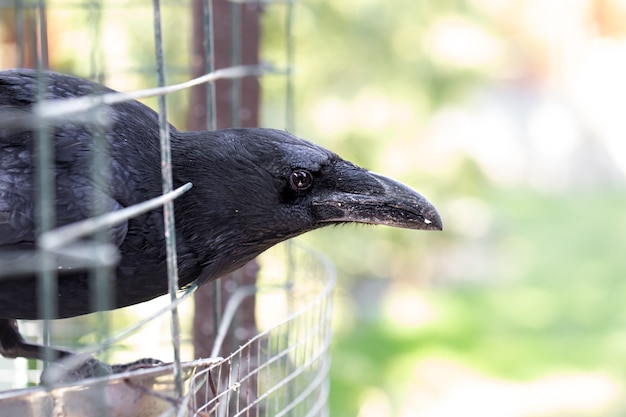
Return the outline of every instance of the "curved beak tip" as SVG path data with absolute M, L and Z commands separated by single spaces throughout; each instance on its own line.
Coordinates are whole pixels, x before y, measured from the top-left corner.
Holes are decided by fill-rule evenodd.
M 443 227 L 442 220 L 438 212 L 434 211 L 429 217 L 424 217 L 423 221 L 426 227 L 424 228 L 427 230 L 431 230 L 442 231 Z

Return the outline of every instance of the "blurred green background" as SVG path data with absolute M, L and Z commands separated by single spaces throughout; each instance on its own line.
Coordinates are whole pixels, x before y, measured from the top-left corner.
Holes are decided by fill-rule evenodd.
M 625 416 L 623 396 L 626 364 L 626 309 L 622 304 L 626 289 L 626 194 L 623 187 L 626 170 L 626 81 L 626 2 L 537 0 L 413 1 L 300 1 L 295 14 L 297 133 L 325 145 L 358 164 L 402 180 L 424 193 L 439 208 L 444 220 L 444 233 L 425 233 L 379 228 L 356 227 L 324 229 L 302 237 L 330 255 L 339 269 L 340 284 L 332 367 L 331 416 L 490 416 Z M 266 16 L 265 42 L 270 51 L 280 40 L 273 28 L 282 17 Z M 280 96 L 269 91 L 263 108 L 270 125 L 280 122 L 269 113 L 280 104 Z
M 319 230 L 300 238 L 329 254 L 339 270 L 331 387 L 332 417 L 487 416 L 626 416 L 624 396 L 626 364 L 626 309 L 621 303 L 626 291 L 626 193 L 623 188 L 626 164 L 626 2 L 622 0 L 342 0 L 301 0 L 295 5 L 293 27 L 295 42 L 295 133 L 330 148 L 353 162 L 407 183 L 427 196 L 439 208 L 446 229 L 440 233 L 351 226 Z M 152 60 L 152 47 L 140 21 L 150 24 L 149 8 L 128 13 L 122 1 L 112 1 L 100 42 L 109 74 Z M 86 72 L 86 28 L 75 22 L 86 21 L 81 11 L 59 8 L 49 23 L 57 45 L 55 69 L 77 73 Z M 263 15 L 262 59 L 284 65 L 285 6 L 270 5 Z M 188 58 L 180 44 L 189 44 L 185 4 L 173 3 L 165 14 L 167 59 L 187 66 Z M 263 77 L 263 126 L 285 128 L 285 83 L 281 76 Z M 111 75 L 106 84 L 122 90 L 154 85 L 149 73 L 133 77 Z M 186 95 L 182 93 L 169 100 L 173 123 L 184 128 Z M 170 71 L 169 82 L 187 79 L 186 71 Z

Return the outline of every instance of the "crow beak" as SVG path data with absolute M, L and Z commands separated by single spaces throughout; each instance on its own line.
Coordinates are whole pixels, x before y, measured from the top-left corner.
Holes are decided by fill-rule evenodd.
M 314 208 L 321 222 L 353 222 L 383 225 L 395 227 L 419 230 L 442 230 L 442 220 L 436 209 L 425 197 L 403 184 L 384 176 L 372 173 L 351 165 L 347 172 L 345 165 L 342 170 L 346 175 L 341 176 L 343 183 L 334 188 L 339 191 L 332 192 L 313 202 Z

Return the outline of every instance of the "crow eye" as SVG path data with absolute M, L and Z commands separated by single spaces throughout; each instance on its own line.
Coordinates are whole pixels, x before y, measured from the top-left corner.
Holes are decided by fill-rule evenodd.
M 313 183 L 313 175 L 309 171 L 303 170 L 297 170 L 292 172 L 289 179 L 290 187 L 295 191 L 303 191 L 311 187 Z

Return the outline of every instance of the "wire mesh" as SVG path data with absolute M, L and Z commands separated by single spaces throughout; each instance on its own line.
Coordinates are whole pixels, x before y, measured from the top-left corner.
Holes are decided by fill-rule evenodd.
M 242 3 L 266 7 L 273 1 L 230 1 L 231 58 L 228 67 L 215 70 L 212 1 L 202 2 L 205 61 L 205 74 L 188 82 L 176 83 L 187 70 L 178 64 L 179 51 L 164 39 L 161 19 L 174 8 L 190 11 L 191 3 L 153 0 L 151 4 L 143 1 L 32 1 L 0 2 L 4 20 L 13 11 L 9 26 L 14 28 L 15 66 L 45 69 L 50 66 L 49 10 L 67 10 L 80 13 L 88 24 L 87 60 L 80 67 L 85 68 L 89 78 L 102 82 L 107 80 L 115 60 L 108 57 L 104 45 L 112 15 L 150 7 L 153 13 L 155 64 L 145 68 L 133 68 L 141 77 L 152 74 L 158 87 L 121 94 L 110 94 L 52 101 L 42 100 L 22 122 L 38 127 L 39 183 L 37 196 L 39 227 L 38 250 L 0 254 L 0 279 L 16 272 L 34 272 L 40 275 L 40 294 L 56 294 L 54 286 L 58 262 L 73 268 L 91 268 L 94 272 L 94 295 L 109 294 L 110 269 L 117 259 L 114 248 L 108 242 L 107 227 L 143 212 L 165 205 L 171 303 L 113 336 L 109 335 L 108 315 L 98 317 L 98 340 L 64 361 L 68 368 L 92 355 L 103 352 L 158 317 L 171 313 L 173 365 L 167 369 L 173 372 L 173 390 L 169 384 L 165 394 L 140 384 L 133 386 L 172 405 L 168 410 L 183 415 L 288 415 L 311 416 L 324 415 L 328 386 L 331 298 L 335 274 L 327 261 L 291 244 L 287 246 L 287 256 L 282 261 L 283 270 L 272 275 L 276 280 L 234 290 L 222 313 L 219 287 L 215 292 L 215 323 L 219 323 L 212 357 L 216 358 L 224 346 L 226 333 L 237 328 L 236 312 L 246 298 L 256 297 L 257 319 L 264 323 L 260 332 L 210 368 L 193 373 L 184 373 L 178 343 L 182 335 L 176 309 L 195 290 L 194 286 L 179 296 L 177 285 L 172 200 L 190 189 L 191 183 L 172 191 L 167 107 L 164 96 L 207 82 L 206 97 L 207 128 L 216 128 L 215 80 L 233 79 L 230 94 L 230 126 L 240 125 L 242 78 L 270 73 L 285 74 L 285 127 L 294 131 L 293 88 L 290 76 L 293 58 L 292 22 L 293 1 L 276 1 L 285 5 L 285 60 L 279 68 L 268 65 L 249 65 L 241 60 L 242 45 L 238 35 L 245 25 L 241 12 Z M 94 202 L 93 217 L 81 222 L 57 228 L 54 224 L 54 189 L 45 173 L 50 165 L 53 151 L 47 126 L 68 122 L 92 125 L 94 153 L 92 176 L 106 188 L 107 156 L 105 126 L 94 123 L 101 109 L 123 100 L 148 98 L 157 95 L 160 122 L 163 177 L 163 195 L 157 199 L 111 213 Z M 43 342 L 50 345 L 53 328 L 50 320 L 44 320 Z M 105 395 L 108 382 L 120 383 L 119 376 L 95 384 L 92 388 Z M 12 377 L 12 386 L 22 385 L 29 379 L 15 376 L 26 371 L 19 365 Z M 94 402 L 108 415 L 118 415 L 107 407 L 106 395 Z M 15 115 L 0 114 L 0 126 L 16 123 Z M 53 304 L 46 301 L 42 307 L 45 317 L 54 317 Z M 107 309 L 106 297 L 94 297 L 96 310 Z M 96 239 L 87 243 L 79 239 L 95 233 Z M 48 381 L 55 381 L 55 367 L 48 371 Z M 92 381 L 75 386 L 79 388 L 92 387 Z M 56 415 L 52 409 L 36 415 Z M 26 391 L 38 398 L 42 391 Z M 40 99 L 46 88 L 42 81 Z
M 257 288 L 241 287 L 229 301 L 222 326 L 227 325 L 229 316 L 243 297 L 250 296 L 258 289 L 257 302 L 267 321 L 283 317 L 234 351 L 217 366 L 200 372 L 191 379 L 189 397 L 194 416 L 284 416 L 325 416 L 328 391 L 328 375 L 330 364 L 330 353 L 332 302 L 332 293 L 335 283 L 335 272 L 329 261 L 313 251 L 296 245 L 287 247 L 289 260 L 281 264 L 285 269 L 280 273 L 270 276 L 271 282 L 264 282 Z M 288 273 L 290 262 L 298 266 Z M 214 349 L 219 349 L 219 338 Z

